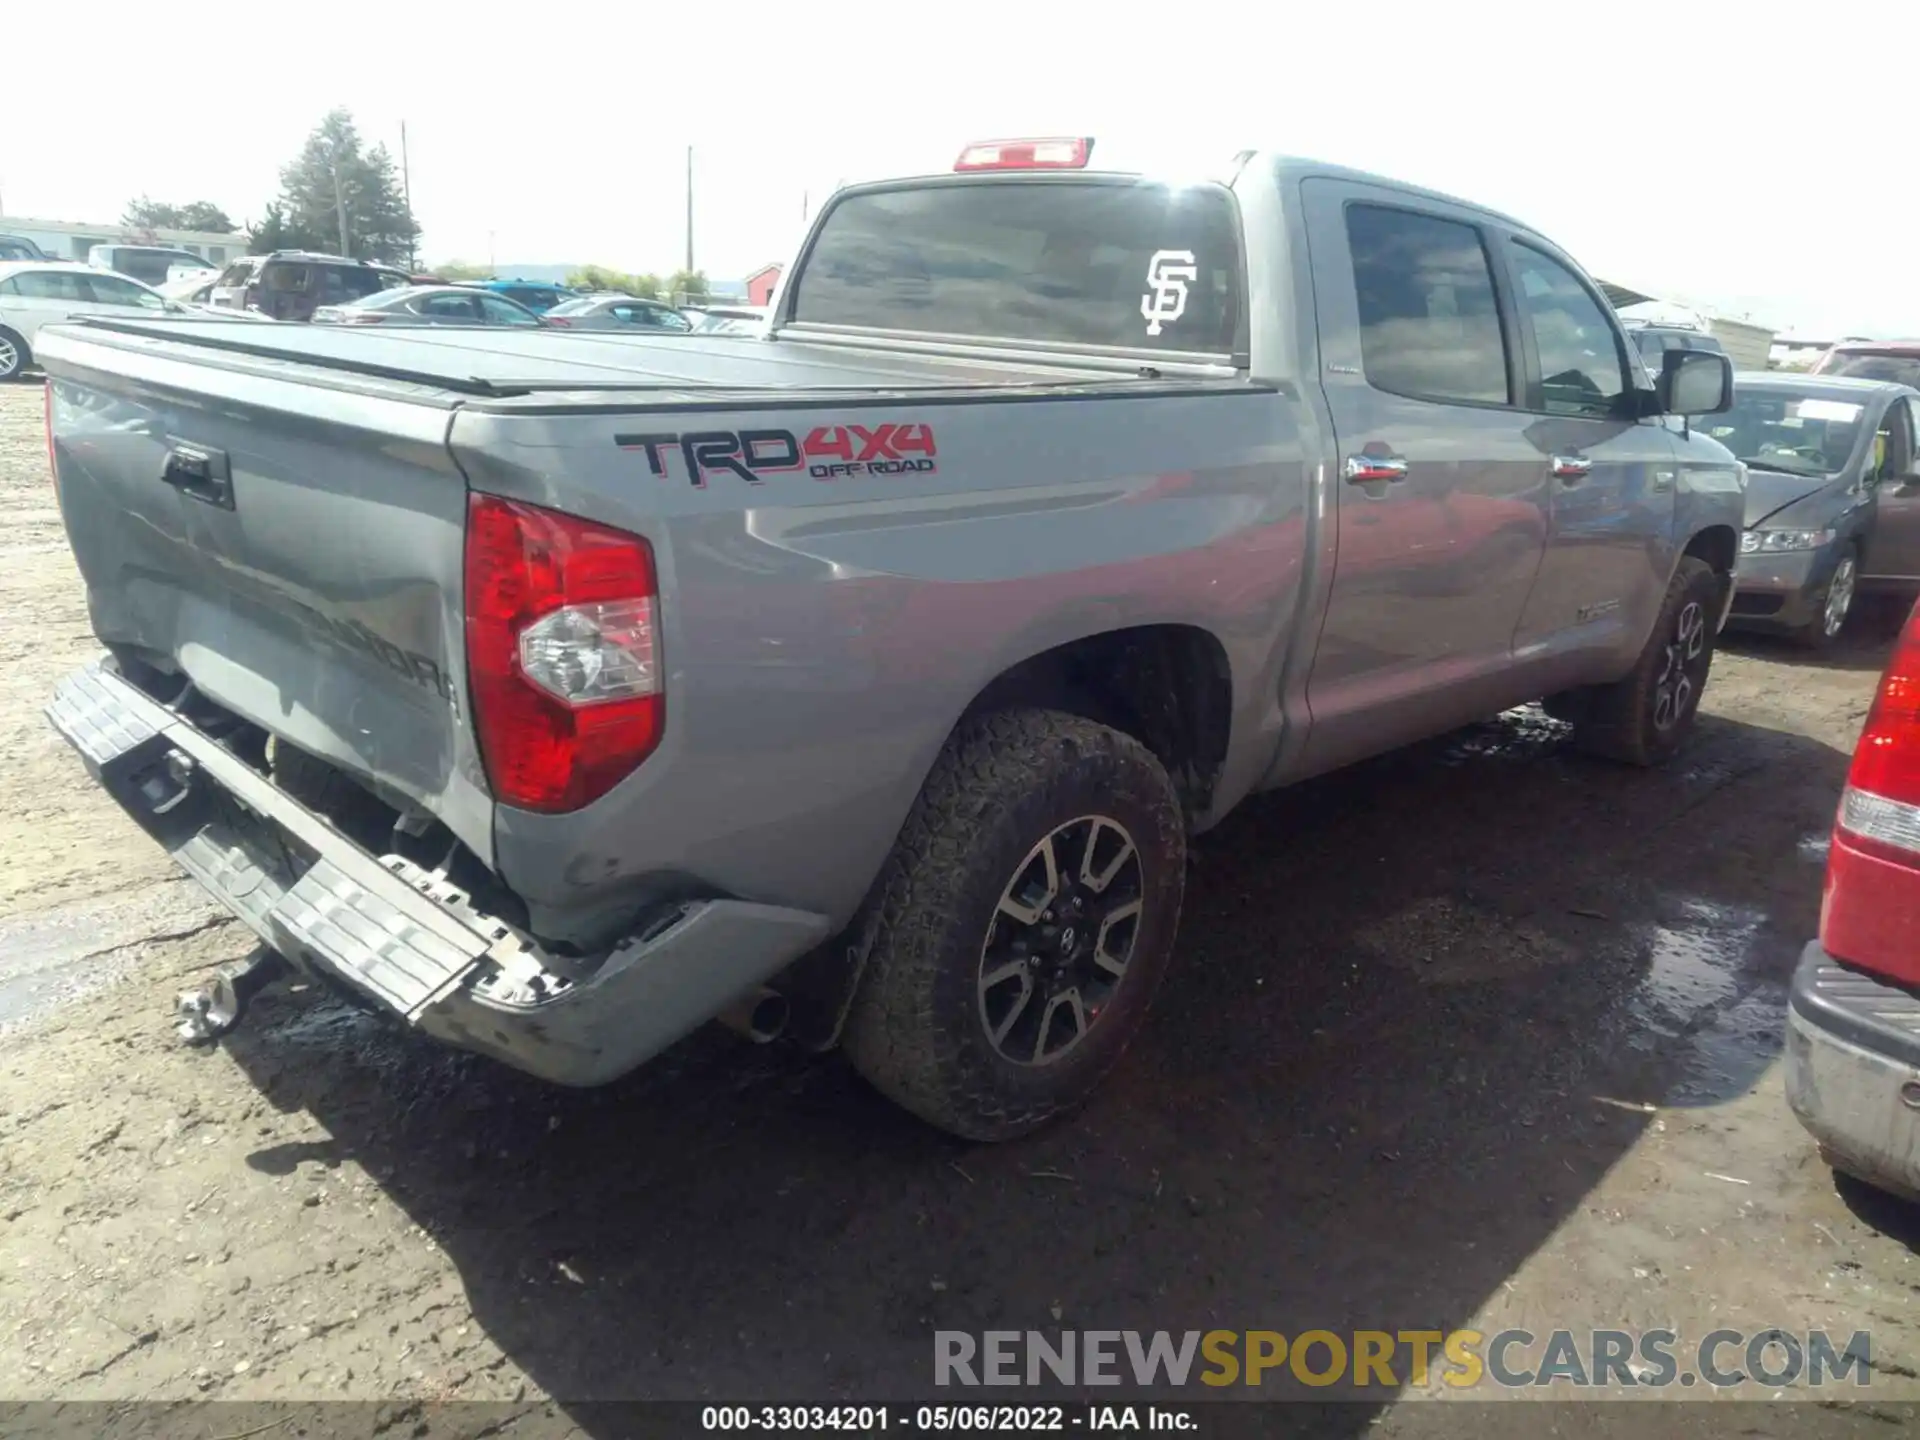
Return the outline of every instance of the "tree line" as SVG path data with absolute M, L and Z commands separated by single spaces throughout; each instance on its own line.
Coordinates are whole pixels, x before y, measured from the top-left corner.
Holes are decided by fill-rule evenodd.
M 283 249 L 304 249 L 413 268 L 421 231 L 411 211 L 395 163 L 383 143 L 365 146 L 349 111 L 343 108 L 331 111 L 310 134 L 298 155 L 281 170 L 279 194 L 265 206 L 261 219 L 245 228 L 251 254 Z M 664 280 L 652 274 L 633 275 L 588 265 L 568 278 L 576 288 L 621 291 L 647 299 L 707 299 L 709 285 L 703 272 L 681 270 Z M 238 228 L 221 208 L 203 200 L 177 206 L 142 196 L 127 205 L 122 223 L 138 229 L 174 229 L 233 234 Z M 492 268 L 455 261 L 435 271 L 448 280 L 491 278 Z

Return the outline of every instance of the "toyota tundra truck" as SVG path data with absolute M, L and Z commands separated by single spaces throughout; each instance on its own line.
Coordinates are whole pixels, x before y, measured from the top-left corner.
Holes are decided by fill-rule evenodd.
M 1090 140 L 970 145 L 951 172 L 845 187 L 820 211 L 759 336 L 243 327 L 208 318 L 62 324 L 44 331 L 48 435 L 59 503 L 104 655 L 60 683 L 47 712 L 97 783 L 259 938 L 258 963 L 290 967 L 438 1039 L 568 1086 L 609 1082 L 711 1019 L 844 1052 L 879 1091 L 935 1125 L 976 1140 L 1017 1136 L 1085 1098 L 1139 1030 L 1174 952 L 1190 840 L 1246 798 L 1539 699 L 1590 752 L 1640 766 L 1667 760 L 1689 735 L 1730 599 L 1746 476 L 1741 463 L 1686 422 L 1731 404 L 1725 356 L 1672 350 L 1650 375 L 1590 278 L 1546 237 L 1492 210 L 1384 179 L 1257 151 L 1176 178 L 1094 163 Z

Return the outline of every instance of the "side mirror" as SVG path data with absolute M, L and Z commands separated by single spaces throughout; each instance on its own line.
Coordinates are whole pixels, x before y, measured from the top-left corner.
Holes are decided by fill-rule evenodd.
M 1656 389 L 1664 414 L 1689 416 L 1723 413 L 1733 405 L 1734 375 L 1730 359 L 1724 354 L 1708 351 L 1671 349 L 1664 352 L 1661 372 L 1656 382 Z

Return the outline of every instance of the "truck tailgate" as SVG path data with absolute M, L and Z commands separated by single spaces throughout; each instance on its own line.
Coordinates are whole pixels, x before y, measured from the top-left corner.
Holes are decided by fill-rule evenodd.
M 102 348 L 85 330 L 63 329 L 45 345 L 60 505 L 100 638 L 184 676 L 217 704 L 370 783 L 391 802 L 435 815 L 484 861 L 492 858 L 492 806 L 466 725 L 461 601 L 466 485 L 445 444 L 453 400 L 423 385 L 316 385 L 313 374 L 206 366 L 182 349 L 154 344 Z

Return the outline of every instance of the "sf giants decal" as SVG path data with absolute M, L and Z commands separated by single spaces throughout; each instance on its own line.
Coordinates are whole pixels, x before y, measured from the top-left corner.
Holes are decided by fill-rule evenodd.
M 1163 325 L 1180 319 L 1186 309 L 1189 287 L 1198 277 L 1196 258 L 1191 250 L 1159 250 L 1152 255 L 1147 272 L 1148 293 L 1142 296 L 1141 313 L 1147 321 L 1146 334 L 1156 337 L 1161 335 Z
M 661 478 L 669 474 L 668 456 L 677 455 L 691 485 L 704 489 L 711 474 L 728 474 L 752 484 L 762 484 L 768 475 L 805 470 L 818 480 L 935 472 L 936 443 L 930 425 L 911 421 L 872 426 L 838 425 L 813 428 L 803 439 L 786 430 L 703 431 L 684 434 L 621 434 L 613 437 L 620 448 L 645 452 L 651 474 Z

